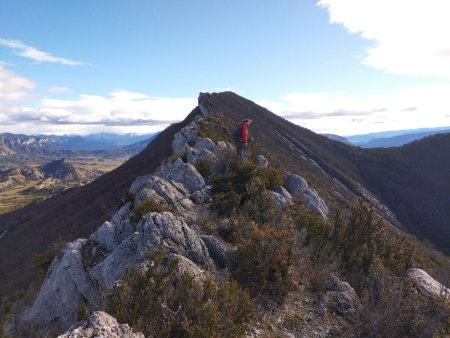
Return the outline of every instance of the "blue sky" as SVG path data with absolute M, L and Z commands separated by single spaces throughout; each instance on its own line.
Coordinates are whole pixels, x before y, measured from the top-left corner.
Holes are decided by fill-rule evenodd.
M 100 131 L 147 133 L 155 131 L 184 118 L 195 106 L 198 92 L 232 90 L 313 131 L 347 135 L 386 130 L 444 126 L 450 126 L 450 43 L 446 35 L 450 28 L 444 13 L 450 12 L 450 4 L 443 0 L 418 1 L 354 0 L 294 0 L 194 1 L 95 0 L 62 1 L 58 0 L 22 1 L 0 0 L 0 132 L 82 134 Z

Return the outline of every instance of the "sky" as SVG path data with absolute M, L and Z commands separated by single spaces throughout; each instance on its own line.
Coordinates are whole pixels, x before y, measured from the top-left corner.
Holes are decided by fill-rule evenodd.
M 199 93 L 230 90 L 251 100 L 295 123 L 319 133 L 330 133 L 344 136 L 383 131 L 450 126 L 450 19 L 450 2 L 446 0 L 236 0 L 221 1 L 201 0 L 94 0 L 0 0 L 0 132 L 31 134 L 85 134 L 103 132 L 148 134 L 162 129 L 188 115 L 196 106 Z

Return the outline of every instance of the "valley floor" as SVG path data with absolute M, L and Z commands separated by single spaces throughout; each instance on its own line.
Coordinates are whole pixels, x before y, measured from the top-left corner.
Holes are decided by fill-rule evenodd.
M 42 181 L 38 180 L 28 180 L 28 181 L 10 185 L 3 189 L 0 189 L 0 215 L 23 207 L 31 203 L 48 198 L 64 190 L 81 185 L 82 184 L 65 183 L 57 185 L 53 185 L 45 189 L 42 189 Z M 92 157 L 76 157 L 74 158 L 70 158 L 70 162 L 79 168 L 91 171 L 100 171 L 104 173 L 111 171 L 119 166 L 126 161 L 128 157 L 117 158 L 113 159 L 108 159 Z

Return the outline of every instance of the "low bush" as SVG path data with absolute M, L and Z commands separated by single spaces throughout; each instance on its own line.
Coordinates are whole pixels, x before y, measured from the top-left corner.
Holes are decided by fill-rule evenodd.
M 272 189 L 281 186 L 282 181 L 280 172 L 274 169 L 261 168 L 257 168 L 255 164 L 251 162 L 246 162 L 242 165 L 237 162 L 230 162 L 225 172 L 217 175 L 212 179 L 212 187 L 213 199 L 211 207 L 221 215 L 228 217 L 239 211 L 243 211 L 251 218 L 261 224 L 268 223 L 273 215 L 273 211 L 274 207 L 273 202 L 268 193 L 267 189 Z
M 202 177 L 207 178 L 209 175 L 211 171 L 212 165 L 213 164 L 212 160 L 205 157 L 206 158 L 201 158 L 197 160 L 196 161 L 194 165 L 197 170 L 202 176 Z
M 61 240 L 57 240 L 51 244 L 48 250 L 44 252 L 34 254 L 32 257 L 32 261 L 38 270 L 39 278 L 44 276 L 47 271 L 53 259 L 61 250 L 64 246 L 66 242 Z
M 279 300 L 287 293 L 291 284 L 289 276 L 289 270 L 292 264 L 294 246 L 295 234 L 293 229 L 289 227 L 280 229 L 268 226 L 259 226 L 253 222 L 250 227 L 250 232 L 247 239 L 243 240 L 237 250 L 237 265 L 233 274 L 242 286 L 248 289 L 253 296 L 261 294 L 273 296 Z
M 143 216 L 148 213 L 153 212 L 158 212 L 171 211 L 171 209 L 165 204 L 161 203 L 154 199 L 150 199 L 152 200 L 146 200 L 141 203 L 133 208 L 132 210 L 133 214 L 130 218 L 131 221 L 136 223 L 139 222 L 142 217 Z
M 163 264 L 165 254 L 161 250 L 159 254 L 148 255 L 148 269 L 145 273 L 137 270 L 129 270 L 124 276 L 119 284 L 111 290 L 107 296 L 106 311 L 115 317 L 120 323 L 125 322 L 131 325 L 134 330 L 142 332 L 146 337 L 243 337 L 254 314 L 254 305 L 248 293 L 240 289 L 235 281 L 224 281 L 217 284 L 209 277 L 202 284 L 189 274 L 183 274 L 178 281 L 174 274 L 177 262 L 173 261 L 166 268 Z

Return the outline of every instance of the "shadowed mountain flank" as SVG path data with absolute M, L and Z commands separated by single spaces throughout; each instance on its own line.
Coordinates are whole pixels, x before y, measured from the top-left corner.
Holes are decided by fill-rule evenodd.
M 71 189 L 42 202 L 36 203 L 19 210 L 0 216 L 0 234 L 4 234 L 0 239 L 0 268 L 2 272 L 0 280 L 0 290 L 8 292 L 15 289 L 26 287 L 33 275 L 32 255 L 46 250 L 51 243 L 60 240 L 67 241 L 87 236 L 91 233 L 117 210 L 118 201 L 122 198 L 132 181 L 138 176 L 152 171 L 160 165 L 162 161 L 170 155 L 172 151 L 171 144 L 174 134 L 191 121 L 200 112 L 196 108 L 184 121 L 170 126 L 156 137 L 144 150 L 121 166 L 82 188 Z

